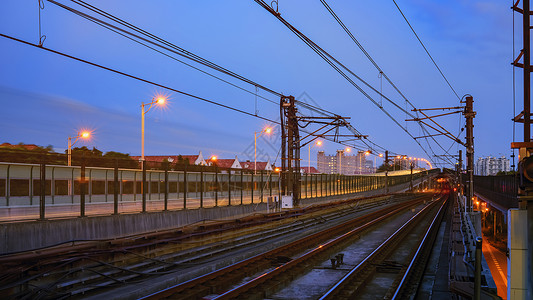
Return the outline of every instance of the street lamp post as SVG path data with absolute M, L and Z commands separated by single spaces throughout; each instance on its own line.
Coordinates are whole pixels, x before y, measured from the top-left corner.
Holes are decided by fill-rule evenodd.
M 80 139 L 78 138 L 86 139 L 90 138 L 90 132 L 88 131 L 79 131 L 75 137 L 74 136 L 74 141 L 72 141 L 73 137 L 68 137 L 67 159 L 67 166 L 71 167 L 72 161 L 72 146 Z M 70 195 L 72 194 L 72 180 L 69 179 L 67 188 L 68 190 L 67 194 Z
M 68 142 L 67 157 L 68 155 L 67 161 L 67 165 L 70 166 L 71 166 L 72 146 L 80 139 L 78 138 L 87 139 L 90 137 L 90 132 L 88 131 L 80 131 L 74 138 L 74 142 L 72 142 L 73 137 L 68 136 Z
M 256 175 L 257 163 L 257 138 L 261 136 L 264 133 L 269 134 L 272 132 L 272 128 L 268 127 L 266 127 L 266 128 L 259 132 L 254 132 L 254 175 Z M 257 133 L 260 133 L 258 137 L 257 134 Z
M 145 118 L 145 114 L 151 109 L 154 104 L 161 106 L 165 105 L 166 101 L 165 97 L 160 96 L 158 97 L 154 97 L 151 102 L 145 104 L 143 101 L 141 104 L 142 111 L 141 118 L 141 136 L 142 134 L 141 143 L 141 149 L 142 147 L 141 154 L 141 161 L 145 161 L 144 150 L 144 146 Z M 145 105 L 149 105 L 148 109 L 145 111 Z
M 313 144 L 314 145 L 309 144 L 309 153 L 308 151 L 309 156 L 308 157 L 309 159 L 308 174 L 311 172 L 311 160 L 310 156 L 311 148 L 315 146 L 321 146 L 322 142 L 322 140 L 321 142 L 320 140 Z M 318 165 L 317 166 L 318 168 Z

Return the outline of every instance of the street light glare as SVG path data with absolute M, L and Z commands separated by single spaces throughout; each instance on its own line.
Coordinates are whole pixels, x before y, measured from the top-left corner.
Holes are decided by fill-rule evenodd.
M 265 133 L 270 134 L 272 132 L 272 128 L 268 127 L 266 128 L 265 129 Z
M 82 131 L 84 132 L 81 132 L 80 136 L 85 139 L 89 138 L 90 136 L 90 132 L 86 131 Z
M 317 144 L 319 146 L 323 145 L 322 144 L 322 141 L 317 141 L 316 145 Z
M 217 160 L 217 156 L 212 156 L 211 159 L 212 161 L 216 161 Z
M 166 98 L 165 98 L 161 96 L 157 98 L 156 103 L 159 105 L 164 105 L 166 101 Z
M 352 150 L 350 148 L 346 148 L 345 150 L 346 152 L 350 152 Z

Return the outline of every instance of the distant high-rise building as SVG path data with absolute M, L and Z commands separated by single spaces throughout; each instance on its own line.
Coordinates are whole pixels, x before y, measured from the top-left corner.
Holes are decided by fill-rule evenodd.
M 372 173 L 374 168 L 372 161 L 367 160 L 364 151 L 359 151 L 357 155 L 346 155 L 344 150 L 338 150 L 335 155 L 325 155 L 325 151 L 319 151 L 317 154 L 317 168 L 320 173 L 333 174 L 341 174 L 348 175 L 361 174 L 365 174 Z
M 510 170 L 510 161 L 504 156 L 497 158 L 489 156 L 487 157 L 482 157 L 478 158 L 477 162 L 476 162 L 474 171 L 475 175 L 480 175 L 484 176 L 495 175 L 500 171 L 509 172 Z

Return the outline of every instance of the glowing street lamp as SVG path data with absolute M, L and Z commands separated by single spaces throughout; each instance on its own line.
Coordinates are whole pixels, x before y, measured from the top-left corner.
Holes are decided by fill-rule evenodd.
M 267 127 L 262 130 L 263 131 L 258 132 L 254 132 L 254 175 L 256 175 L 257 163 L 257 138 L 261 136 L 263 133 L 270 134 L 272 133 L 272 129 L 271 127 Z M 257 134 L 257 133 L 260 133 L 258 137 Z
M 311 171 L 311 160 L 310 156 L 311 148 L 316 146 L 320 146 L 322 145 L 322 141 L 318 140 L 319 141 L 316 141 L 313 145 L 309 144 L 309 157 L 308 155 L 309 160 L 308 173 L 312 172 Z M 317 166 L 318 168 L 318 165 Z
M 67 152 L 68 160 L 67 165 L 70 166 L 71 166 L 72 147 L 80 138 L 85 139 L 89 139 L 91 134 L 89 131 L 79 131 L 77 135 L 75 137 L 68 137 L 68 148 Z M 72 142 L 72 139 L 74 138 L 74 142 Z
M 145 115 L 152 107 L 155 104 L 162 107 L 166 104 L 166 100 L 168 100 L 163 96 L 158 96 L 153 98 L 151 102 L 145 104 L 144 102 L 141 103 L 142 113 L 142 120 L 141 124 L 142 130 L 141 128 L 142 140 L 141 144 L 142 142 L 141 148 L 142 146 L 141 157 L 141 161 L 144 161 L 144 141 Z M 145 105 L 149 105 L 148 109 L 145 111 Z

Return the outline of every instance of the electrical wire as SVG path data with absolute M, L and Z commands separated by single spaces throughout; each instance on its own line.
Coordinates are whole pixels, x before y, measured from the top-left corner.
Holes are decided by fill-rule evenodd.
M 180 62 L 197 70 L 249 93 L 256 95 L 256 93 L 233 84 L 212 74 L 208 73 L 154 48 L 145 43 L 148 43 L 161 48 L 165 50 L 182 56 L 226 74 L 250 84 L 253 84 L 256 88 L 260 88 L 275 95 L 281 96 L 282 94 L 230 71 L 179 47 L 165 40 L 143 30 L 115 16 L 82 1 L 72 0 L 71 1 L 100 15 L 110 19 L 147 37 L 145 38 L 139 35 L 123 29 L 102 20 L 86 14 L 53 0 L 47 0 L 47 1 L 71 12 L 101 26 L 157 52 Z M 333 115 L 335 114 L 311 105 L 307 105 L 308 108 L 321 111 L 326 114 Z M 267 98 L 257 95 L 259 97 L 272 103 L 277 103 Z M 353 132 L 354 128 L 350 125 L 349 130 Z M 156 42 L 149 40 L 153 38 Z M 305 102 L 298 102 L 301 104 Z M 374 143 L 372 145 L 378 145 Z M 351 145 L 349 146 L 356 147 Z
M 387 75 L 379 66 L 368 52 L 352 33 L 339 17 L 329 5 L 325 0 L 320 0 L 323 5 L 346 33 L 351 39 L 359 48 L 367 58 L 379 72 L 380 78 L 384 77 L 387 81 L 400 96 L 405 100 L 406 107 L 408 103 L 412 108 L 416 110 L 416 108 L 391 80 Z M 428 135 L 437 145 L 438 143 L 442 150 L 447 154 L 451 148 L 456 142 L 454 141 L 448 150 L 445 150 L 435 138 L 432 135 L 431 137 L 429 131 L 424 127 L 422 122 L 419 121 L 417 122 L 427 136 L 426 135 L 425 139 L 431 149 L 428 140 Z M 414 116 L 407 114 L 407 106 L 405 110 L 407 116 L 410 116 L 414 118 Z M 380 88 L 380 93 L 381 97 L 383 97 L 381 89 Z M 418 118 L 418 113 L 416 113 L 416 117 Z
M 198 96 L 161 84 L 145 79 L 108 67 L 95 63 L 58 51 L 42 46 L 37 45 L 30 42 L 26 41 L 10 36 L 0 33 L 0 36 L 23 44 L 31 46 L 68 58 L 87 64 L 124 76 L 127 77 L 168 90 L 174 92 L 205 102 L 230 110 L 244 114 L 253 117 L 274 123 L 279 125 L 279 122 L 265 117 L 255 115 L 251 113 L 211 100 Z
M 275 124 L 280 125 L 281 122 L 257 115 L 211 100 L 185 92 L 177 89 L 142 78 L 108 67 L 92 62 L 55 50 L 26 41 L 7 35 L 0 33 L 0 36 L 23 44 L 31 46 L 80 62 L 99 68 L 136 80 L 174 92 L 205 102 L 230 110 L 256 118 L 264 120 Z M 355 145 L 340 143 L 331 138 L 323 138 L 326 140 L 355 148 L 359 148 Z M 301 130 L 304 132 L 309 134 L 310 132 L 306 130 Z
M 416 117 L 404 109 L 386 96 L 382 94 L 376 89 L 369 84 L 322 48 L 305 35 L 282 17 L 279 12 L 276 11 L 264 1 L 260 0 L 253 0 L 259 5 L 269 12 L 306 44 L 335 70 L 351 84 L 369 100 L 380 109 L 395 123 L 407 133 L 420 147 L 431 160 L 433 158 L 414 136 L 402 125 L 386 110 L 348 76 L 340 68 L 345 70 L 364 84 L 376 93 L 380 95 L 400 110 L 414 118 Z
M 441 69 L 437 64 L 422 41 L 421 40 L 416 32 L 408 20 L 403 12 L 398 5 L 395 0 L 393 0 L 393 2 L 400 13 L 406 22 L 417 39 L 437 69 L 450 88 L 458 99 L 462 99 L 461 98 L 452 86 L 449 81 L 444 74 Z

